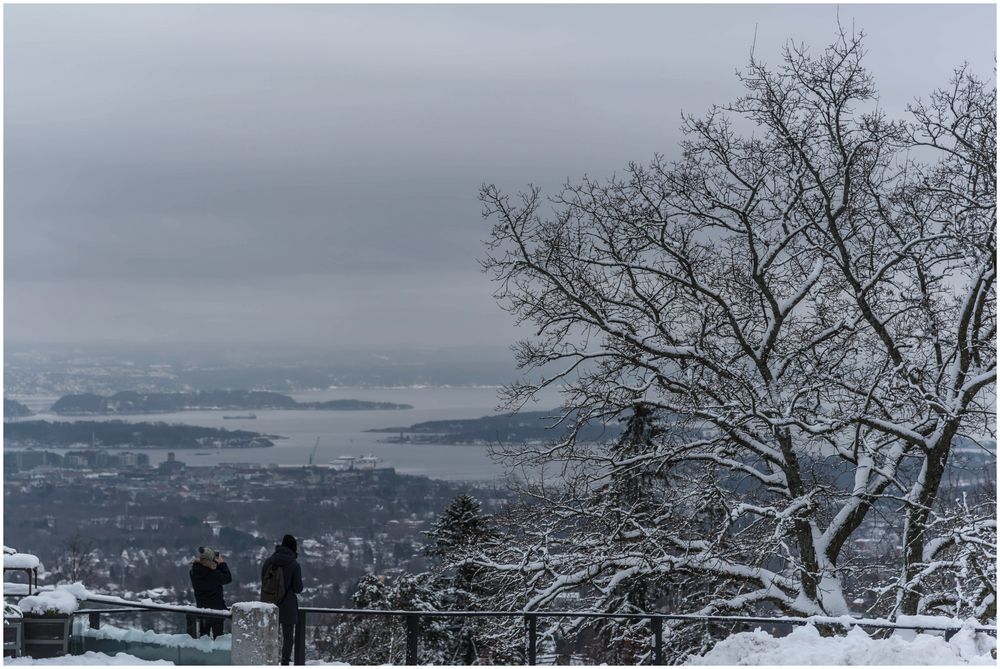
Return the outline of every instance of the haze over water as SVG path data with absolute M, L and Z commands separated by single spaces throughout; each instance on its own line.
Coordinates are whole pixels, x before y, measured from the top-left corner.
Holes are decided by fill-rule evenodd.
M 157 422 L 178 423 L 233 430 L 238 429 L 283 436 L 270 448 L 242 449 L 174 449 L 177 458 L 191 466 L 204 466 L 222 463 L 307 464 L 318 437 L 319 441 L 315 462 L 323 465 L 345 455 L 358 456 L 372 454 L 380 459 L 379 466 L 393 466 L 399 473 L 421 475 L 448 480 L 489 480 L 503 477 L 506 473 L 504 466 L 492 460 L 485 445 L 419 444 L 386 444 L 378 442 L 392 434 L 365 432 L 370 429 L 407 426 L 424 421 L 477 418 L 497 413 L 497 387 L 350 388 L 346 387 L 288 394 L 298 401 L 321 401 L 337 399 L 353 399 L 410 404 L 415 408 L 407 410 L 339 411 L 285 410 L 254 410 L 257 419 L 224 419 L 223 415 L 245 415 L 251 412 L 242 410 L 193 411 L 115 416 L 59 416 L 48 411 L 56 397 L 23 397 L 18 399 L 37 412 L 30 420 L 122 420 L 130 422 Z M 558 404 L 556 393 L 547 393 L 543 401 L 524 410 L 549 410 Z M 167 459 L 168 449 L 141 449 L 154 465 Z M 66 449 L 45 449 L 62 452 Z

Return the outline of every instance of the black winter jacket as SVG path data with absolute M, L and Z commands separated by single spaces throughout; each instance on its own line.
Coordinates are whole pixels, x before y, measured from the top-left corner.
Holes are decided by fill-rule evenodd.
M 263 563 L 261 571 L 261 582 L 270 564 L 274 564 L 282 568 L 285 582 L 285 594 L 282 600 L 278 603 L 279 609 L 279 623 L 284 624 L 295 624 L 297 620 L 298 606 L 297 594 L 303 592 L 303 586 L 300 566 L 297 561 L 297 553 L 284 546 L 276 546 L 274 554 Z
M 227 564 L 223 562 L 218 564 L 214 570 L 199 563 L 193 564 L 190 573 L 191 582 L 194 592 L 197 606 L 201 608 L 223 609 L 227 608 L 224 598 L 223 585 L 231 583 L 232 576 Z

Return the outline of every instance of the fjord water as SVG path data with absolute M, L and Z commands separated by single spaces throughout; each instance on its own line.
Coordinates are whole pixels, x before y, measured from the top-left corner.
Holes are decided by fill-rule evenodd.
M 490 458 L 487 445 L 411 444 L 386 444 L 378 442 L 392 434 L 365 432 L 369 429 L 408 426 L 422 421 L 477 418 L 497 413 L 497 387 L 403 387 L 367 388 L 336 388 L 286 394 L 301 402 L 346 399 L 379 401 L 413 405 L 409 410 L 341 411 L 283 410 L 254 410 L 257 419 L 224 419 L 222 415 L 247 415 L 245 410 L 211 410 L 117 416 L 71 417 L 52 414 L 48 409 L 57 398 L 28 397 L 16 398 L 37 413 L 30 420 L 124 420 L 130 422 L 157 422 L 178 423 L 234 430 L 239 429 L 286 437 L 275 441 L 275 447 L 250 449 L 178 449 L 175 457 L 191 466 L 225 463 L 307 464 L 317 438 L 319 442 L 315 459 L 316 464 L 326 464 L 341 456 L 373 454 L 381 460 L 380 466 L 392 466 L 400 473 L 421 475 L 450 480 L 488 480 L 504 476 L 505 468 Z M 534 411 L 550 409 L 559 403 L 556 394 L 548 393 L 543 401 L 524 409 Z M 153 465 L 167 459 L 167 449 L 143 449 Z

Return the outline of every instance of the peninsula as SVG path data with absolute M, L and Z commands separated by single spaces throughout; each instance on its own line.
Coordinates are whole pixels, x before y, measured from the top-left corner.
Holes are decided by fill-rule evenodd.
M 159 448 L 182 449 L 205 448 L 258 448 L 275 446 L 272 440 L 281 437 L 240 430 L 229 430 L 197 426 L 161 423 L 130 423 L 117 420 L 64 422 L 58 421 L 31 420 L 4 423 L 4 443 L 6 447 L 27 448 L 32 447 L 67 448 L 77 446 L 90 446 L 100 448 L 154 449 Z
M 371 429 L 366 431 L 393 435 L 380 440 L 384 443 L 447 444 L 485 444 L 503 442 L 549 441 L 558 437 L 564 432 L 564 425 L 552 427 L 558 411 L 540 411 L 486 416 L 474 419 L 441 420 L 422 422 L 406 427 L 392 427 Z M 623 431 L 618 423 L 605 425 L 592 423 L 583 427 L 578 436 L 581 441 L 592 442 L 614 439 Z

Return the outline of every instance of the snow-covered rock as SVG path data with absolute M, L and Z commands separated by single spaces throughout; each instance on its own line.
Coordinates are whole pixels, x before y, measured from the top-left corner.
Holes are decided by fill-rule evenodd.
M 984 633 L 978 633 L 971 629 L 962 629 L 948 642 L 941 635 L 917 634 L 907 639 L 897 635 L 884 639 L 873 639 L 859 627 L 852 628 L 845 636 L 823 637 L 812 624 L 797 628 L 786 637 L 775 637 L 761 630 L 735 634 L 721 641 L 703 656 L 689 657 L 686 663 L 690 665 L 885 665 L 892 666 L 935 665 L 997 665 L 991 653 L 996 647 L 996 639 Z

